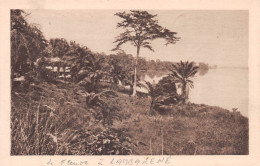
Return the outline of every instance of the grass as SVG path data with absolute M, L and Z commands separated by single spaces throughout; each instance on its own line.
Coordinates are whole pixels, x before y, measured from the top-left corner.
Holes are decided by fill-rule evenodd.
M 136 97 L 129 97 L 128 93 L 116 92 L 117 96 L 112 98 L 105 99 L 106 106 L 105 107 L 86 104 L 86 97 L 81 93 L 82 89 L 75 85 L 68 83 L 60 82 L 54 85 L 43 82 L 37 85 L 31 86 L 26 90 L 21 88 L 13 89 L 12 95 L 11 124 L 11 155 L 79 155 L 122 154 L 151 155 L 214 155 L 243 155 L 248 154 L 248 119 L 238 113 L 229 111 L 221 108 L 204 105 L 190 104 L 173 106 L 168 108 L 162 115 L 156 112 L 152 115 L 148 115 L 150 104 L 149 98 L 143 94 Z

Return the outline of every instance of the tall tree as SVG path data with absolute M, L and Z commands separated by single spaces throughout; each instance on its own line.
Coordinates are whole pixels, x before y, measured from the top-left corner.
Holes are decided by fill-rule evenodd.
M 178 34 L 167 29 L 162 27 L 158 24 L 158 20 L 156 18 L 157 15 L 154 15 L 150 14 L 146 11 L 135 10 L 131 10 L 129 13 L 123 12 L 119 12 L 115 14 L 117 16 L 123 19 L 122 21 L 117 24 L 117 28 L 121 28 L 125 29 L 125 32 L 121 33 L 120 35 L 116 37 L 114 43 L 116 43 L 116 47 L 112 50 L 118 50 L 122 44 L 129 42 L 136 47 L 137 51 L 136 54 L 136 58 L 134 68 L 134 79 L 133 92 L 132 96 L 136 96 L 136 82 L 137 76 L 136 78 L 138 60 L 141 47 L 147 48 L 148 49 L 152 51 L 154 51 L 151 45 L 151 41 L 156 40 L 154 39 L 162 38 L 166 40 L 166 45 L 170 44 L 174 44 L 180 39 L 174 35 Z
M 44 50 L 47 45 L 47 42 L 44 37 L 42 33 L 37 26 L 33 24 L 29 24 L 26 20 L 26 16 L 29 15 L 25 12 L 26 11 L 14 9 L 16 10 L 11 10 L 11 63 L 12 77 L 14 77 L 14 75 L 18 73 L 22 75 L 34 70 L 35 68 L 34 63 L 38 58 L 42 56 Z
M 199 66 L 195 66 L 193 62 L 185 62 L 185 63 L 181 61 L 181 62 L 176 64 L 172 64 L 173 69 L 171 70 L 172 74 L 171 75 L 176 79 L 176 83 L 180 83 L 182 90 L 183 103 L 185 103 L 187 101 L 188 97 L 188 87 L 193 88 L 193 83 L 192 79 L 198 71 Z

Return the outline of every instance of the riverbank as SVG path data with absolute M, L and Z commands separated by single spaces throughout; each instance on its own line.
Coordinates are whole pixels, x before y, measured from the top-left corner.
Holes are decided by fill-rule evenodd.
M 121 92 L 115 91 L 109 92 L 114 96 L 107 98 L 104 94 L 104 101 L 109 109 L 105 110 L 101 109 L 100 106 L 94 107 L 86 103 L 86 97 L 84 91 L 79 87 L 70 83 L 61 82 L 54 84 L 41 83 L 30 87 L 27 91 L 17 89 L 12 94 L 11 112 L 12 146 L 11 155 L 46 154 L 71 154 L 75 155 L 108 154 L 161 155 L 234 155 L 238 154 L 243 155 L 248 154 L 248 119 L 237 112 L 231 112 L 222 108 L 205 105 L 194 104 L 180 105 L 172 107 L 164 114 L 155 113 L 154 115 L 147 115 L 150 104 L 149 98 L 145 96 L 129 97 L 129 95 Z
M 189 100 L 194 103 L 200 104 L 204 104 L 214 106 L 219 106 L 225 109 L 232 110 L 234 108 L 238 110 L 242 115 L 248 117 L 248 93 L 249 88 L 248 73 L 248 69 L 246 68 L 225 67 L 225 68 L 220 67 L 220 68 L 206 70 L 204 74 L 199 73 L 193 80 L 194 82 L 194 88 L 190 89 Z M 155 82 L 156 84 L 163 77 L 168 75 L 170 71 L 159 71 L 149 70 L 151 71 L 144 72 L 141 80 L 147 81 L 151 83 Z M 137 90 L 139 90 L 143 92 L 147 92 L 147 89 L 142 88 Z

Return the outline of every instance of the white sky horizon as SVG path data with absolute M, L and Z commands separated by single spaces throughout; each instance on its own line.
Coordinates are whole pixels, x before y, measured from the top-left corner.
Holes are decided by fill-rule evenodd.
M 248 11 L 238 10 L 183 10 L 147 10 L 152 14 L 157 14 L 157 18 L 161 26 L 178 33 L 177 36 L 182 38 L 176 44 L 165 46 L 165 41 L 161 39 L 157 39 L 151 42 L 155 52 L 152 52 L 146 49 L 141 48 L 140 56 L 152 60 L 160 59 L 162 61 L 168 61 L 177 62 L 181 60 L 186 61 L 204 62 L 213 65 L 217 65 L 221 67 L 248 67 Z M 117 24 L 121 19 L 113 15 L 120 10 L 24 10 L 31 14 L 26 18 L 28 22 L 38 24 L 46 39 L 55 38 L 65 38 L 68 42 L 72 40 L 91 49 L 94 52 L 109 54 L 117 53 L 110 50 L 115 47 L 114 40 L 124 30 L 116 28 Z M 136 55 L 136 48 L 129 44 L 125 44 L 121 48 L 128 54 Z

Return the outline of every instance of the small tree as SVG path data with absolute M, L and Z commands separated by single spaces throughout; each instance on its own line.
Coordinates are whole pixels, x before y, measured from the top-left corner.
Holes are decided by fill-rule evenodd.
M 118 59 L 113 59 L 109 62 L 110 68 L 110 72 L 109 74 L 111 78 L 111 88 L 114 89 L 115 87 L 119 82 L 119 81 L 123 82 L 126 78 L 127 80 L 127 72 L 122 64 L 120 64 L 120 60 Z
M 99 84 L 102 78 L 106 75 L 108 75 L 106 71 L 103 70 L 104 66 L 104 57 L 92 54 L 90 54 L 86 56 L 86 60 L 83 66 L 81 66 L 81 70 L 78 72 L 77 81 L 75 82 L 79 82 L 85 80 L 85 81 L 87 84 L 85 86 L 86 90 L 90 93 L 91 92 L 95 92 L 95 93 L 99 90 Z
M 183 103 L 185 103 L 187 101 L 188 97 L 188 89 L 186 88 L 190 87 L 193 88 L 193 81 L 190 79 L 193 78 L 198 71 L 198 69 L 199 67 L 194 65 L 194 63 L 188 61 L 185 63 L 181 61 L 180 63 L 174 64 L 172 65 L 173 67 L 172 71 L 171 69 L 172 74 L 171 75 L 176 79 L 176 83 L 180 83 L 182 90 Z
M 68 52 L 63 57 L 64 60 L 69 64 L 70 68 L 70 73 L 74 82 L 77 82 L 80 70 L 86 70 L 87 66 L 87 65 L 89 62 L 89 57 L 92 52 L 85 46 L 81 46 L 74 41 L 71 41 L 70 43 L 70 47 Z
M 141 47 L 147 48 L 148 49 L 152 51 L 154 51 L 151 45 L 151 41 L 156 40 L 154 39 L 162 38 L 166 40 L 166 45 L 170 44 L 174 44 L 180 39 L 174 35 L 178 34 L 176 32 L 172 32 L 169 30 L 160 26 L 157 19 L 156 18 L 157 15 L 153 15 L 148 13 L 147 11 L 131 10 L 130 13 L 123 12 L 119 12 L 114 15 L 118 16 L 124 20 L 122 21 L 117 24 L 117 28 L 124 28 L 125 32 L 121 33 L 115 40 L 116 46 L 113 50 L 118 50 L 122 44 L 129 42 L 137 48 L 136 58 L 134 68 L 134 77 L 133 92 L 132 96 L 136 96 L 136 82 L 137 64 Z

